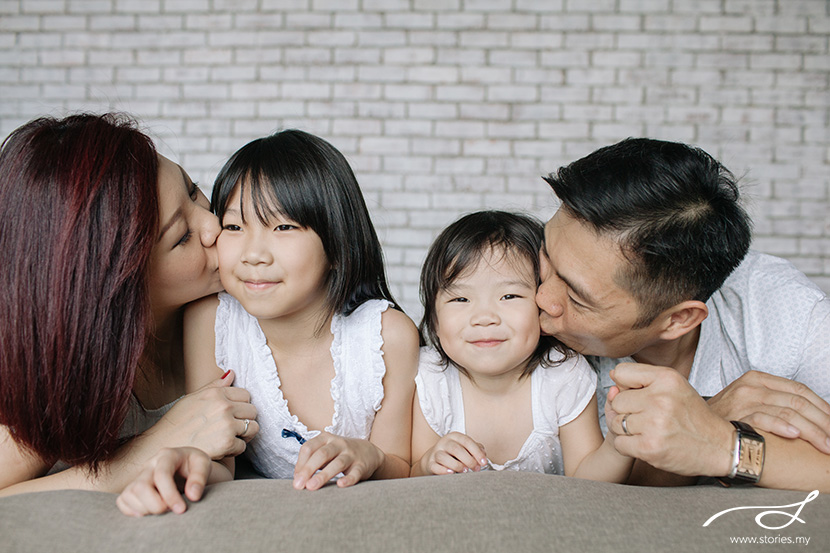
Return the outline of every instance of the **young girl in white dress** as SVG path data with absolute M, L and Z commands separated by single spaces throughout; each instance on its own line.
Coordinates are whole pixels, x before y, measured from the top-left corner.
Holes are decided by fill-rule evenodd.
M 544 231 L 541 223 L 523 215 L 488 210 L 467 215 L 445 229 L 431 246 L 421 273 L 421 297 L 425 311 L 420 331 L 429 345 L 422 348 L 417 378 L 417 400 L 413 405 L 412 476 L 485 470 L 524 470 L 617 482 L 627 479 L 633 460 L 618 453 L 613 446 L 614 435 L 610 432 L 604 440 L 598 423 L 595 374 L 585 359 L 546 335 L 540 338 L 539 311 L 534 299 L 539 279 L 539 255 Z
M 381 248 L 353 172 L 342 154 L 326 141 L 302 131 L 288 130 L 251 142 L 232 155 L 217 177 L 211 203 L 223 226 L 217 244 L 223 292 L 190 305 L 185 315 L 184 352 L 187 388 L 195 390 L 231 369 L 235 374 L 234 385 L 247 389 L 258 412 L 257 420 L 245 422 L 259 432 L 245 451 L 255 469 L 268 478 L 293 478 L 294 488 L 316 490 L 338 475 L 337 486 L 346 487 L 364 479 L 409 476 L 411 411 L 418 354 L 418 332 L 411 320 L 397 308 L 387 286 Z M 171 482 L 174 471 L 189 478 L 184 492 L 193 500 L 201 496 L 202 485 L 233 478 L 234 464 L 230 457 L 205 469 L 198 450 L 163 451 L 155 464 L 125 492 L 140 498 L 144 512 L 184 511 L 184 504 Z M 199 482 L 192 494 L 190 473 Z

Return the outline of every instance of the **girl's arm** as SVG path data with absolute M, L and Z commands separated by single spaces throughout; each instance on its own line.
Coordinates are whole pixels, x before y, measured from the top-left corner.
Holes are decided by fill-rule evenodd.
M 617 452 L 614 446 L 615 433 L 609 432 L 603 440 L 598 420 L 596 394 L 576 419 L 560 427 L 560 436 L 566 475 L 593 480 L 622 483 L 628 479 L 634 460 Z
M 381 409 L 376 413 L 369 441 L 335 436 L 325 432 L 302 445 L 295 470 L 294 488 L 318 489 L 341 471 L 345 474 L 336 483 L 341 487 L 352 485 L 366 478 L 384 479 L 405 477 L 409 475 L 411 423 L 411 412 L 414 390 L 414 377 L 417 370 L 419 350 L 418 334 L 413 322 L 402 312 L 390 308 L 382 313 L 383 358 L 387 370 L 383 379 L 384 396 Z
M 487 464 L 486 454 L 483 446 L 464 434 L 453 432 L 441 437 L 430 427 L 423 414 L 420 403 L 416 397 L 413 403 L 412 412 L 412 464 L 409 476 L 421 476 L 437 474 L 449 474 L 471 470 L 478 471 Z

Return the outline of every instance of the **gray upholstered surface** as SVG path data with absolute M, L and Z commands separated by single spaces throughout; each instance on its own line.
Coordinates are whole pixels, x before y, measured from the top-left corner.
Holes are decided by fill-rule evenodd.
M 453 552 L 590 551 L 795 551 L 827 551 L 830 547 L 830 497 L 821 496 L 804 506 L 797 521 L 778 531 L 758 527 L 754 517 L 765 509 L 741 510 L 725 514 L 704 529 L 701 524 L 721 510 L 742 506 L 779 506 L 804 501 L 807 493 L 743 488 L 725 489 L 711 485 L 692 488 L 637 488 L 528 473 L 505 472 L 461 475 L 362 483 L 348 490 L 328 487 L 316 492 L 295 492 L 287 481 L 257 480 L 236 481 L 211 487 L 202 502 L 192 505 L 185 515 L 167 515 L 137 519 L 123 517 L 114 505 L 115 495 L 76 491 L 47 492 L 0 499 L 0 551 L 110 551 L 185 552 L 190 551 L 345 552 L 444 551 Z M 749 537 L 779 542 L 774 544 L 732 545 L 729 539 Z M 784 525 L 790 518 L 771 514 L 761 521 L 768 526 Z M 780 542 L 798 537 L 810 538 L 807 547 Z M 795 514 L 796 506 L 785 510 Z

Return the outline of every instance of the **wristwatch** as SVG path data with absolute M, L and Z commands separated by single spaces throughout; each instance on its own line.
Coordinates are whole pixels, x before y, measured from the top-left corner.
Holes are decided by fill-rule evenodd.
M 735 440 L 732 453 L 733 459 L 732 468 L 725 480 L 734 483 L 743 482 L 756 483 L 760 480 L 764 464 L 765 452 L 765 439 L 748 424 L 738 421 L 730 421 L 735 428 Z

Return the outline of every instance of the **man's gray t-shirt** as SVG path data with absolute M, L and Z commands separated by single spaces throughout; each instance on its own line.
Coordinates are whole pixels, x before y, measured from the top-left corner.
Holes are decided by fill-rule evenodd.
M 727 279 L 722 286 L 706 303 L 710 313 L 703 322 L 689 381 L 702 397 L 713 396 L 747 371 L 757 370 L 803 383 L 824 399 L 830 402 L 830 300 L 818 287 L 786 260 L 750 250 L 744 260 Z M 602 430 L 606 430 L 604 407 L 607 391 L 614 384 L 609 375 L 610 370 L 621 362 L 634 362 L 633 358 L 614 359 L 588 356 L 589 363 L 598 371 L 597 397 Z

